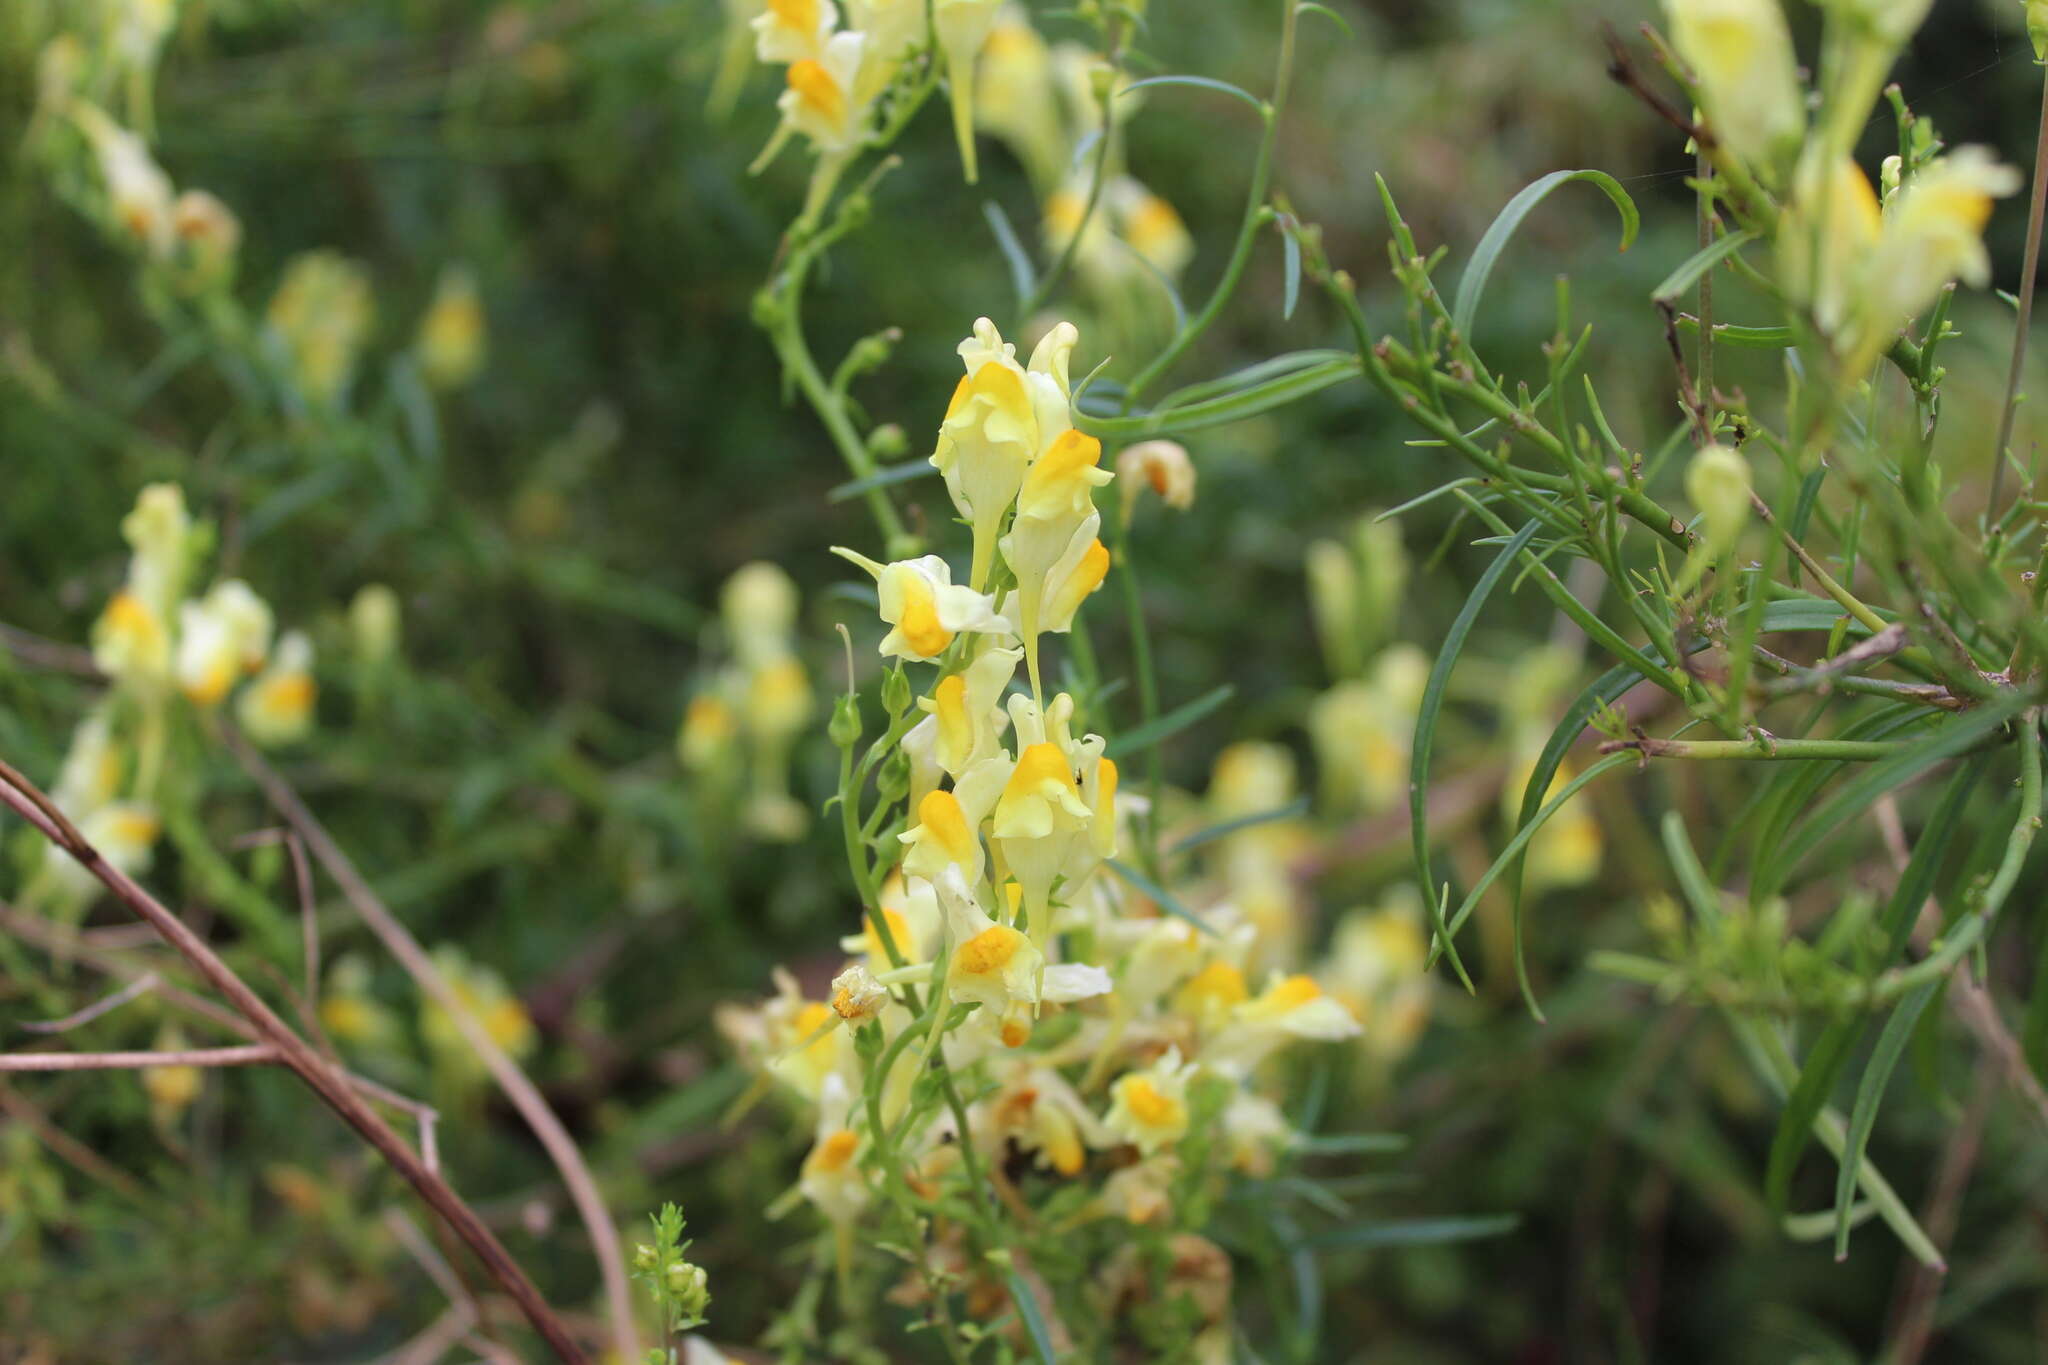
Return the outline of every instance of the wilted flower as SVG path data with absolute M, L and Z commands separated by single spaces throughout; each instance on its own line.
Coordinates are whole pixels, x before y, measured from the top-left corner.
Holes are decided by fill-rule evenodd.
M 1186 448 L 1177 442 L 1162 439 L 1142 442 L 1126 448 L 1116 458 L 1116 472 L 1122 480 L 1123 517 L 1128 521 L 1137 498 L 1143 489 L 1150 488 L 1166 507 L 1185 511 L 1193 505 L 1196 492 L 1197 475 Z

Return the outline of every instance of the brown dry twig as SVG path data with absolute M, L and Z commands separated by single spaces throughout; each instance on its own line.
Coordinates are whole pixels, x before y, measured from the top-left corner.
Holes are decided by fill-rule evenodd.
M 621 1360 L 634 1360 L 639 1354 L 630 1285 L 612 1218 L 578 1147 L 535 1084 L 495 1041 L 473 1011 L 466 1007 L 414 937 L 380 899 L 349 858 L 288 783 L 231 725 L 220 727 L 227 746 L 310 853 L 340 888 L 344 898 L 420 987 L 447 1014 L 555 1163 L 590 1237 L 604 1283 L 614 1348 Z
M 19 814 L 99 881 L 128 909 L 155 929 L 252 1027 L 260 1043 L 274 1049 L 281 1061 L 403 1176 L 467 1246 L 510 1297 L 558 1358 L 570 1365 L 585 1365 L 588 1357 L 531 1280 L 484 1223 L 441 1176 L 416 1154 L 362 1097 L 349 1076 L 290 1027 L 187 924 L 126 873 L 106 861 L 43 792 L 1 759 L 0 802 Z

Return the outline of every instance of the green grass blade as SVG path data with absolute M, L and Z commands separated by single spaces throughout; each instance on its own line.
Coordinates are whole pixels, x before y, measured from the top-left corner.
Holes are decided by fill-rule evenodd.
M 1013 1268 L 1009 1273 L 1009 1290 L 1043 1365 L 1057 1365 L 1057 1358 L 1048 1329 L 1035 1296 L 1019 1271 Z
M 1902 998 L 1887 1021 L 1861 1079 L 1852 1108 L 1845 1150 L 1840 1160 L 1837 1178 L 1835 1232 L 1836 1260 L 1846 1259 L 1856 1184 L 1865 1151 L 1888 1080 L 1925 1007 L 1943 983 L 1938 978 L 1922 984 Z
M 1454 299 L 1453 314 L 1455 331 L 1468 339 L 1487 283 L 1505 247 L 1524 220 L 1550 193 L 1568 182 L 1583 181 L 1600 189 L 1614 204 L 1622 219 L 1621 250 L 1626 251 L 1635 238 L 1641 219 L 1631 198 L 1615 178 L 1595 169 L 1551 172 L 1532 183 L 1512 198 L 1483 235 L 1461 277 Z
M 1435 1245 L 1503 1236 L 1515 1230 L 1521 1222 L 1518 1215 L 1482 1215 L 1393 1221 L 1353 1225 L 1320 1233 L 1307 1239 L 1307 1246 L 1350 1249 Z
M 1119 860 L 1111 859 L 1104 864 L 1131 886 L 1154 901 L 1163 910 L 1195 926 L 1205 934 L 1215 937 L 1215 931 L 1208 923 L 1187 909 L 1167 891 L 1138 870 Z
M 1451 672 L 1482 607 L 1503 575 L 1540 528 L 1540 522 L 1532 520 L 1520 530 L 1482 574 L 1453 623 L 1427 682 L 1412 742 L 1410 788 L 1411 828 L 1417 879 L 1426 897 L 1434 900 L 1432 889 L 1437 884 L 1430 867 L 1427 804 L 1430 759 L 1438 720 Z M 1438 948 L 1448 953 L 1455 968 L 1464 976 L 1464 969 L 1447 934 L 1438 925 Z
M 1235 695 L 1235 685 L 1225 684 L 1109 741 L 1105 751 L 1111 758 L 1119 758 L 1146 750 L 1199 721 L 1225 704 Z

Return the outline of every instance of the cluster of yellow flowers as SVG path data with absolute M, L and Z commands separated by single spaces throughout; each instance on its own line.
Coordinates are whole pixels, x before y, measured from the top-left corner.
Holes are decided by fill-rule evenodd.
M 839 28 L 841 13 L 832 0 L 763 0 L 742 4 L 733 16 L 752 28 L 758 60 L 785 67 L 785 89 L 778 101 L 783 123 L 761 158 L 768 161 L 792 135 L 802 133 L 822 158 L 842 158 L 858 149 L 870 135 L 877 101 L 910 59 L 934 38 L 950 84 L 962 159 L 969 182 L 977 178 L 972 122 L 976 60 L 995 20 L 998 0 L 935 0 L 928 18 L 924 0 L 846 0 L 846 28 Z
M 108 8 L 104 27 L 83 26 L 99 41 L 90 44 L 71 31 L 48 42 L 39 58 L 37 120 L 30 135 L 62 158 L 68 143 L 55 132 L 72 129 L 95 174 L 96 194 L 86 206 L 107 231 L 187 294 L 231 287 L 242 236 L 240 219 L 224 201 L 202 189 L 179 190 L 153 154 L 147 136 L 107 112 L 112 96 L 127 91 L 131 123 L 147 114 L 144 92 L 177 15 L 177 0 L 121 0 Z M 262 341 L 280 373 L 312 404 L 329 407 L 345 395 L 374 320 L 374 297 L 364 268 L 335 252 L 315 249 L 290 261 L 266 311 Z M 442 273 L 411 350 L 422 377 L 435 389 L 454 389 L 468 382 L 482 366 L 486 324 L 473 279 L 465 269 L 453 265 Z
M 744 771 L 749 793 L 743 807 L 746 823 L 754 833 L 777 841 L 799 838 L 809 822 L 804 808 L 789 793 L 789 769 L 794 744 L 814 712 L 811 686 L 794 644 L 799 592 L 786 573 L 772 563 L 756 562 L 743 566 L 724 584 L 720 612 L 731 657 L 689 701 L 677 737 L 677 754 L 686 772 L 720 802 L 735 790 Z
M 134 873 L 146 867 L 161 825 L 155 804 L 170 704 L 180 697 L 203 716 L 233 700 L 237 718 L 253 740 L 270 747 L 302 738 L 311 725 L 317 690 L 312 675 L 312 646 L 303 632 L 288 632 L 273 642 L 274 622 L 270 607 L 241 579 L 219 579 L 203 593 L 188 593 L 190 574 L 210 535 L 194 524 L 176 484 L 146 486 L 121 528 L 132 553 L 124 583 L 108 602 L 92 631 L 92 660 L 114 685 L 76 729 L 52 798 L 114 865 Z M 45 874 L 73 900 L 91 892 L 90 876 L 53 850 Z
M 1105 870 L 1129 841 L 1144 800 L 1124 791 L 1102 735 L 1077 732 L 1075 698 L 1044 691 L 1041 637 L 1066 631 L 1110 567 L 1092 497 L 1110 479 L 1098 440 L 1074 428 L 1068 363 L 1078 336 L 1065 322 L 1050 328 L 1025 363 L 985 318 L 958 348 L 965 367 L 931 455 L 974 542 L 965 583 L 939 555 L 885 564 L 836 548 L 875 579 L 885 657 L 937 667 L 922 696 L 891 731 L 903 757 L 900 863 L 886 871 L 863 931 L 842 941 L 852 960 L 817 999 L 782 972 L 776 998 L 721 1015 L 728 1036 L 811 1113 L 816 1135 L 796 1190 L 843 1233 L 885 1192 L 905 1188 L 928 1201 L 976 1173 L 996 1182 L 1011 1152 L 1056 1181 L 1094 1180 L 1093 1214 L 1173 1229 L 1176 1193 L 1234 1168 L 1266 1172 L 1291 1135 L 1280 1109 L 1255 1083 L 1267 1059 L 1293 1041 L 1354 1038 L 1367 1011 L 1411 1037 L 1428 1005 L 1397 986 L 1418 985 L 1423 945 L 1411 910 L 1347 922 L 1324 984 L 1297 966 L 1305 911 L 1291 869 L 1304 834 L 1296 822 L 1248 821 L 1210 840 L 1211 881 L 1182 883 L 1200 915 Z M 1243 745 L 1221 759 L 1207 815 L 1224 823 L 1269 814 L 1291 797 L 1293 760 L 1267 746 Z M 971 1098 L 958 1111 L 919 1106 L 917 1082 L 936 1055 Z M 1178 485 L 1180 462 L 1155 451 L 1121 465 L 1164 490 Z M 1184 1144 L 1199 1131 L 1200 1170 L 1183 1165 Z
M 1828 50 L 1816 103 L 1802 90 L 1788 25 L 1778 0 L 1666 0 L 1674 44 L 1694 75 L 1717 170 L 1751 181 L 1779 203 L 1774 232 L 1780 283 L 1831 346 L 1845 376 L 1859 377 L 1892 345 L 1901 329 L 1955 279 L 1980 288 L 1990 280 L 1982 233 L 1994 199 L 2017 191 L 2020 176 L 1981 148 L 1965 147 L 1943 156 L 1929 138 L 1906 158 L 1888 157 L 1880 170 L 1881 195 L 1854 157 L 1855 145 L 1898 53 L 1927 16 L 1932 0 L 1848 0 L 1827 6 Z
M 976 110 L 976 123 L 1009 147 L 1026 169 L 1040 200 L 1042 230 L 1047 248 L 1056 255 L 1072 248 L 1080 276 L 1107 308 L 1115 309 L 1156 286 L 1153 277 L 1176 281 L 1193 256 L 1193 241 L 1176 209 L 1127 172 L 1121 132 L 1143 99 L 1101 55 L 1075 42 L 1046 43 L 1022 8 L 1011 4 L 1001 11 L 983 52 Z M 1093 214 L 1089 210 L 1096 155 L 1102 156 L 1103 179 Z M 1107 117 L 1113 101 L 1117 117 Z

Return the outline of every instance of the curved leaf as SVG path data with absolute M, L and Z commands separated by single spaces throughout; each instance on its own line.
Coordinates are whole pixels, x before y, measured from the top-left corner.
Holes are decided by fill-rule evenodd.
M 1123 86 L 1118 94 L 1123 96 L 1148 87 L 1161 86 L 1184 86 L 1212 90 L 1231 95 L 1247 103 L 1263 116 L 1266 111 L 1265 103 L 1241 87 L 1228 82 L 1203 76 L 1170 74 L 1145 78 Z
M 1617 180 L 1602 171 L 1588 169 L 1552 172 L 1524 188 L 1503 209 L 1479 241 L 1459 283 L 1453 307 L 1454 325 L 1460 336 L 1468 336 L 1487 282 L 1506 244 L 1530 212 L 1556 188 L 1574 181 L 1585 181 L 1600 189 L 1614 204 L 1622 219 L 1621 250 L 1626 251 L 1633 242 L 1640 224 L 1640 216 L 1630 196 Z
M 1511 564 L 1539 530 L 1541 523 L 1533 519 L 1513 537 L 1480 577 L 1452 625 L 1432 669 L 1417 718 L 1411 753 L 1410 796 L 1412 842 L 1418 883 L 1426 897 L 1434 899 L 1435 880 L 1430 867 L 1427 804 L 1429 768 L 1437 723 L 1450 675 L 1481 608 Z M 1439 936 L 1438 947 L 1447 954 L 1462 977 L 1465 971 L 1447 932 Z

